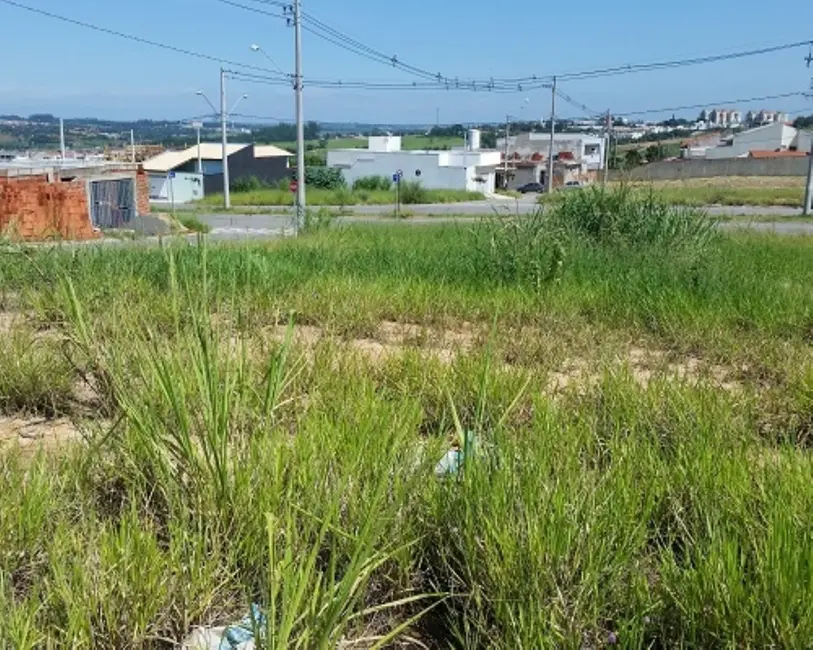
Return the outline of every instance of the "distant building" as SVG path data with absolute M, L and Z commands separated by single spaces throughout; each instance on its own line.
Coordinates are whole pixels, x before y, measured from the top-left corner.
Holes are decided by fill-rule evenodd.
M 469 134 L 467 147 L 443 151 L 429 151 L 425 150 L 409 151 L 402 150 L 400 136 L 371 136 L 368 141 L 368 148 L 330 149 L 327 154 L 327 166 L 340 169 L 347 183 L 351 185 L 357 179 L 369 176 L 384 176 L 390 178 L 400 172 L 404 181 L 418 181 L 426 189 L 457 189 L 491 193 L 495 191 L 496 170 L 501 158 L 499 151 L 479 149 L 480 132 L 472 129 Z
M 554 165 L 554 185 L 562 185 L 574 181 L 590 183 L 595 181 L 598 171 L 603 169 L 605 164 L 606 142 L 605 137 L 582 133 L 556 133 L 554 137 L 553 145 Z M 508 137 L 508 162 L 497 169 L 500 176 L 507 175 L 507 187 L 515 188 L 531 182 L 547 183 L 548 161 L 550 150 L 550 135 L 545 133 L 525 133 Z M 506 144 L 505 138 L 498 138 L 497 149 L 505 152 Z
M 181 203 L 201 198 L 207 194 L 222 192 L 224 188 L 222 156 L 222 145 L 218 143 L 201 143 L 200 148 L 196 145 L 182 151 L 167 151 L 144 162 L 144 169 L 150 174 L 150 198 L 154 201 L 171 201 Z M 271 185 L 290 176 L 289 159 L 293 154 L 272 145 L 230 144 L 227 149 L 230 182 L 252 177 Z
M 783 122 L 774 122 L 759 127 L 738 133 L 732 136 L 720 146 L 709 148 L 705 150 L 705 158 L 710 159 L 748 157 L 751 151 L 772 152 L 793 151 L 800 150 L 799 145 L 806 143 L 806 134 Z
M 740 112 L 733 109 L 715 108 L 701 111 L 699 118 L 701 122 L 705 123 L 709 128 L 734 128 L 742 125 L 742 116 Z
M 786 113 L 780 111 L 764 110 L 750 111 L 746 114 L 746 123 L 750 126 L 759 126 L 776 123 L 782 123 L 787 122 L 788 117 Z
M 134 218 L 150 214 L 147 174 L 135 165 L 96 163 L 74 161 L 69 165 L 27 158 L 0 164 L 0 231 L 11 237 L 26 240 L 50 239 L 56 237 L 64 239 L 93 239 L 99 237 L 103 229 L 130 228 Z

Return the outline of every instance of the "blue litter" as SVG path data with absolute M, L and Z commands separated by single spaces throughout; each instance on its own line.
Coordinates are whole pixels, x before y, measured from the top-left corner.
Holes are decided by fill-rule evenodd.
M 455 447 L 447 451 L 435 467 L 435 476 L 440 477 L 455 475 L 462 471 L 465 462 L 467 458 L 473 458 L 475 450 L 475 438 L 473 432 L 467 430 L 463 436 L 463 448 Z
M 250 612 L 241 620 L 239 624 L 226 628 L 220 644 L 220 650 L 231 650 L 239 648 L 242 645 L 254 640 L 254 629 L 264 629 L 266 624 L 266 620 L 264 615 L 257 604 L 255 603 L 251 605 Z
M 186 650 L 254 650 L 257 644 L 254 630 L 259 630 L 262 635 L 266 629 L 266 618 L 257 604 L 252 604 L 250 610 L 239 623 L 224 627 L 199 628 L 187 637 L 181 646 Z

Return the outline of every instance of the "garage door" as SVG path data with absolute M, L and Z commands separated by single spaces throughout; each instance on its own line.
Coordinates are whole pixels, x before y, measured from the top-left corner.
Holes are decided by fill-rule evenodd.
M 130 179 L 122 179 L 118 180 L 90 181 L 91 207 L 91 217 L 93 226 L 101 229 L 125 227 L 131 220 L 135 214 L 135 203 L 134 180 Z

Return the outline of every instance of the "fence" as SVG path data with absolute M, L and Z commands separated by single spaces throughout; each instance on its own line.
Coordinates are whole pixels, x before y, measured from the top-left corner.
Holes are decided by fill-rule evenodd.
M 733 176 L 804 177 L 807 173 L 809 162 L 808 157 L 795 157 L 793 158 L 773 158 L 765 159 L 741 158 L 706 160 L 683 160 L 655 162 L 624 172 L 612 171 L 611 180 L 652 181 Z

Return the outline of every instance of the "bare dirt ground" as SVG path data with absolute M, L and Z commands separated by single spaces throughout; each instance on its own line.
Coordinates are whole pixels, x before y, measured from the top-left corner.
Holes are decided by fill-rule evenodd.
M 52 449 L 81 439 L 81 435 L 77 426 L 68 418 L 47 419 L 40 417 L 0 417 L 0 449 L 9 444 L 15 444 L 23 451 L 32 453 L 42 448 Z
M 312 351 L 320 342 L 331 340 L 346 347 L 352 352 L 373 363 L 381 363 L 410 349 L 421 351 L 445 364 L 451 364 L 459 354 L 471 351 L 478 339 L 479 331 L 475 326 L 465 323 L 454 329 L 429 328 L 416 324 L 391 321 L 382 321 L 371 336 L 344 340 L 333 337 L 322 328 L 315 326 L 296 326 L 293 331 L 292 342 L 296 345 Z M 287 326 L 277 325 L 268 329 L 267 334 L 273 341 L 282 342 L 287 334 Z
M 674 359 L 667 351 L 646 346 L 642 344 L 619 346 L 614 342 L 611 347 L 616 348 L 608 358 L 580 356 L 567 357 L 546 373 L 545 392 L 554 395 L 569 389 L 583 390 L 597 384 L 604 372 L 628 371 L 634 380 L 643 387 L 662 378 L 692 385 L 706 384 L 730 391 L 738 391 L 741 387 L 740 378 L 747 369 L 713 363 L 693 354 Z M 318 326 L 295 326 L 292 333 L 292 343 L 310 353 L 322 342 L 333 341 L 373 364 L 380 364 L 409 350 L 415 350 L 446 365 L 452 364 L 461 354 L 471 353 L 484 343 L 487 337 L 485 330 L 469 323 L 464 323 L 454 328 L 439 328 L 382 320 L 371 337 L 343 340 L 335 338 Z M 267 336 L 277 342 L 285 340 L 288 327 L 278 325 L 267 329 Z M 503 370 L 525 369 L 533 371 L 532 364 L 503 363 Z M 532 335 L 524 330 L 523 335 Z

